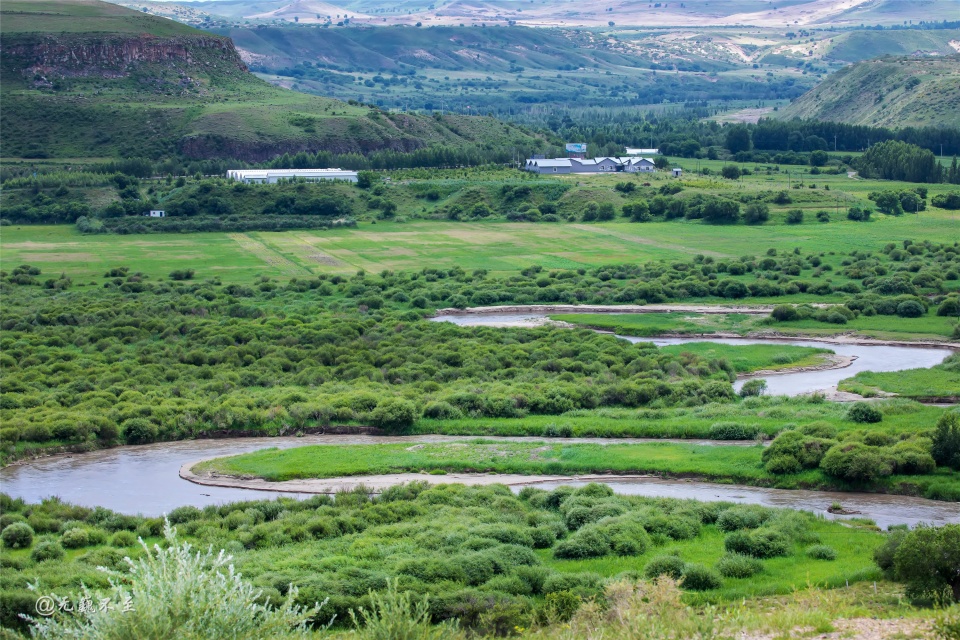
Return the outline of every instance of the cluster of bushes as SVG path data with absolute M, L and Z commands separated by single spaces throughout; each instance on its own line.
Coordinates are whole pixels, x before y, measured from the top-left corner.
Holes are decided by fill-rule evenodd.
M 517 417 L 529 413 L 552 414 L 599 406 L 666 406 L 731 399 L 732 366 L 727 361 L 668 357 L 648 345 L 631 345 L 608 336 L 554 329 L 473 329 L 423 321 L 426 308 L 542 303 L 640 304 L 714 296 L 734 299 L 795 293 L 852 293 L 848 303 L 827 308 L 780 306 L 773 313 L 778 321 L 810 317 L 840 323 L 862 314 L 923 315 L 931 299 L 924 294 L 955 279 L 960 262 L 960 247 L 905 242 L 902 249 L 890 245 L 878 254 L 857 251 L 842 259 L 842 274 L 861 281 L 832 284 L 820 276 L 832 269 L 823 256 L 794 253 L 725 260 L 699 256 L 687 262 L 610 265 L 589 269 L 548 271 L 535 266 L 504 278 L 452 269 L 295 279 L 283 284 L 265 277 L 247 285 L 226 285 L 179 268 L 168 280 L 155 280 L 126 268 L 110 269 L 101 281 L 79 287 L 67 277 L 45 279 L 39 269 L 25 264 L 0 275 L 6 303 L 0 311 L 3 394 L 0 398 L 5 454 L 44 442 L 92 446 L 119 438 L 134 442 L 191 436 L 219 428 L 272 432 L 364 422 L 390 429 L 404 428 L 422 414 L 440 419 L 464 416 Z M 937 313 L 952 313 L 958 305 L 954 296 L 942 300 Z M 812 280 L 799 279 L 812 268 Z
M 957 421 L 956 414 L 948 413 L 941 417 L 935 430 L 896 436 L 885 430 L 851 430 L 838 433 L 837 429 L 826 422 L 812 423 L 799 429 L 782 431 L 762 453 L 762 461 L 766 470 L 776 474 L 796 474 L 808 469 L 821 469 L 827 476 L 854 484 L 868 484 L 895 473 L 905 475 L 924 475 L 933 473 L 939 464 L 947 467 L 960 453 L 960 440 L 951 432 L 950 424 Z M 857 402 L 848 410 L 847 420 L 859 423 L 879 423 L 883 417 L 881 410 L 864 402 Z
M 715 503 L 616 496 L 604 484 L 548 491 L 526 488 L 517 496 L 504 486 L 473 487 L 416 483 L 391 488 L 374 498 L 362 490 L 302 500 L 286 499 L 173 509 L 167 517 L 182 539 L 236 554 L 235 567 L 262 592 L 260 603 L 280 605 L 291 595 L 294 603 L 307 607 L 328 598 L 318 626 L 336 615 L 334 625 L 350 624 L 349 610 L 369 609 L 373 595 L 393 588 L 429 597 L 429 617 L 434 623 L 457 618 L 463 626 L 490 633 L 491 615 L 509 620 L 508 630 L 544 616 L 543 607 L 558 608 L 566 599 L 574 611 L 582 600 L 602 596 L 604 580 L 597 573 L 558 571 L 543 561 L 535 549 L 550 549 L 557 559 L 586 559 L 609 555 L 648 556 L 643 573 L 653 580 L 664 574 L 681 579 L 683 589 L 717 590 L 728 580 L 743 580 L 764 570 L 760 558 L 803 553 L 802 548 L 819 541 L 808 530 L 815 520 L 809 514 Z M 63 596 L 82 582 L 95 592 L 108 590 L 107 578 L 95 567 L 122 569 L 124 555 L 137 559 L 145 555 L 134 538 L 155 539 L 164 534 L 164 520 L 67 505 L 53 498 L 32 506 L 3 495 L 0 523 L 5 558 L 0 568 L 0 624 L 21 629 L 25 623 L 16 614 L 32 613 L 36 598 L 24 585 L 36 576 L 49 591 Z M 704 529 L 715 526 L 727 534 L 726 550 L 714 569 L 686 561 L 668 546 L 674 541 L 698 539 Z M 776 553 L 761 551 L 761 543 L 743 544 L 732 541 L 745 531 L 754 539 L 776 540 Z M 65 549 L 78 550 L 68 560 Z
M 268 433 L 297 431 L 337 424 L 367 424 L 393 431 L 403 430 L 420 417 L 453 418 L 465 416 L 518 417 L 529 414 L 554 414 L 603 406 L 665 406 L 732 400 L 733 367 L 726 361 L 666 354 L 649 344 L 635 344 L 585 330 L 466 328 L 427 321 L 396 299 L 410 299 L 396 286 L 385 303 L 380 283 L 408 284 L 412 281 L 390 275 L 376 281 L 378 297 L 368 292 L 366 277 L 296 281 L 275 290 L 273 282 L 261 281 L 259 288 L 199 282 L 191 270 L 176 270 L 169 280 L 146 287 L 146 278 L 121 267 L 104 273 L 105 288 L 78 289 L 65 299 L 38 299 L 29 283 L 39 284 L 39 271 L 28 267 L 6 276 L 10 294 L 2 312 L 3 350 L 2 438 L 6 454 L 42 443 L 96 446 L 121 439 L 131 444 L 187 437 L 224 429 Z M 343 294 L 359 296 L 350 305 Z

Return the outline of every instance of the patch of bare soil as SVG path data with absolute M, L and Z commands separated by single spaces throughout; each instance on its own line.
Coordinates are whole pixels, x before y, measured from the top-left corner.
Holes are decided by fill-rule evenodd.
M 932 638 L 929 620 L 913 619 L 890 619 L 852 618 L 833 621 L 835 631 L 827 633 L 814 635 L 810 629 L 796 629 L 788 637 L 800 637 L 819 640 L 847 640 L 851 639 L 866 640 L 887 640 L 911 638 Z M 771 633 L 769 634 L 754 634 L 739 636 L 740 640 L 773 640 L 786 637 L 781 633 Z

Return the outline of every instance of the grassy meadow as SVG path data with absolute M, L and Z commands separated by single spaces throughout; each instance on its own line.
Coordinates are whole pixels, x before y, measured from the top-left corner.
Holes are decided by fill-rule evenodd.
M 746 438 L 771 438 L 785 428 L 814 428 L 825 424 L 840 433 L 862 430 L 883 430 L 899 437 L 933 428 L 944 409 L 903 400 L 887 400 L 879 405 L 886 418 L 878 425 L 863 425 L 847 420 L 847 404 L 822 402 L 814 398 L 794 398 L 765 396 L 746 399 L 742 404 L 709 404 L 699 407 L 683 407 L 652 409 L 606 408 L 570 411 L 559 416 L 531 415 L 521 418 L 492 418 L 466 417 L 446 420 L 420 419 L 411 431 L 420 434 L 438 433 L 452 435 L 570 437 L 610 437 L 704 439 L 721 437 L 728 425 L 736 425 Z
M 636 224 L 621 222 L 586 224 L 535 224 L 498 221 L 464 222 L 433 220 L 360 222 L 357 228 L 319 231 L 247 232 L 239 241 L 225 233 L 153 234 L 146 236 L 88 236 L 64 225 L 10 226 L 3 228 L 2 246 L 5 264 L 33 264 L 48 272 L 62 271 L 77 279 L 97 277 L 109 268 L 124 264 L 153 277 L 163 276 L 187 262 L 204 276 L 219 276 L 225 282 L 249 281 L 252 275 L 283 277 L 325 273 L 378 272 L 384 270 L 418 270 L 422 267 L 480 269 L 506 274 L 537 263 L 547 269 L 570 269 L 615 263 L 635 263 L 653 260 L 688 260 L 699 253 L 722 259 L 762 253 L 768 249 L 827 252 L 874 251 L 888 242 L 906 239 L 939 241 L 956 235 L 960 212 L 925 212 L 918 216 L 878 217 L 868 223 L 840 221 L 823 224 L 743 226 L 719 226 L 677 221 Z
M 629 314 L 550 314 L 551 319 L 576 325 L 613 331 L 621 335 L 651 337 L 667 334 L 675 334 L 695 336 L 715 333 L 758 334 L 774 331 L 780 334 L 815 337 L 825 337 L 852 331 L 861 336 L 889 340 L 942 340 L 951 336 L 956 322 L 954 318 L 936 315 L 936 309 L 932 308 L 919 318 L 904 318 L 897 316 L 858 316 L 839 328 L 833 324 L 810 318 L 802 320 L 771 322 L 767 316 L 754 314 L 705 314 L 681 312 Z M 842 302 L 841 296 L 829 297 L 795 295 L 789 301 L 826 302 Z M 751 303 L 777 304 L 784 299 L 759 300 L 753 299 Z

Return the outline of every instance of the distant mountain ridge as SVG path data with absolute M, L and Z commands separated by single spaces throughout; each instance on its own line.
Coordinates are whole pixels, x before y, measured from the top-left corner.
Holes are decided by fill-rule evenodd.
M 458 116 L 435 118 L 403 114 L 386 114 L 375 108 L 279 89 L 251 75 L 229 38 L 96 0 L 12 0 L 1 5 L 3 40 L 0 44 L 0 88 L 3 94 L 3 108 L 0 112 L 4 157 L 142 157 L 229 158 L 259 162 L 286 153 L 328 151 L 342 154 L 389 150 L 407 152 L 435 144 L 453 146 L 534 145 L 534 139 L 520 129 L 489 118 Z
M 911 126 L 960 126 L 960 56 L 901 57 L 888 57 L 860 62 L 834 73 L 810 91 L 779 111 L 779 117 L 822 120 L 861 125 L 897 128 Z

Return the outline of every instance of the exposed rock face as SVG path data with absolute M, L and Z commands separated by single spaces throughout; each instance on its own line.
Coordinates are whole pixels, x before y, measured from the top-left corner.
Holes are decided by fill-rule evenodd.
M 21 37 L 3 42 L 2 56 L 16 64 L 25 76 L 92 77 L 122 77 L 139 65 L 153 63 L 194 64 L 199 54 L 208 52 L 216 55 L 217 65 L 241 71 L 248 71 L 229 38 L 213 36 L 186 37 L 182 36 L 164 38 L 145 35 L 129 37 L 111 36 L 95 38 L 71 35 L 67 37 L 46 36 L 36 37 Z

